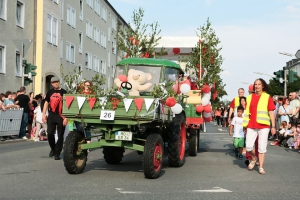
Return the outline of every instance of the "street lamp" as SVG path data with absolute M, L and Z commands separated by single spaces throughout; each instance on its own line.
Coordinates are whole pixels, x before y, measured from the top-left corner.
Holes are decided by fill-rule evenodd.
M 250 85 L 252 83 L 242 82 L 240 83 Z

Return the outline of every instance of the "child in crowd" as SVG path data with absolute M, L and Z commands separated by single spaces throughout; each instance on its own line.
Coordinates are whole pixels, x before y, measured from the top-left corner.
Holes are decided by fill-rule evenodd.
M 287 146 L 291 149 L 294 147 L 294 136 L 295 128 L 292 122 L 289 122 L 287 128 L 286 133 L 285 131 L 284 136 L 286 140 L 286 142 L 285 142 Z
M 243 115 L 244 110 L 243 106 L 238 106 L 237 111 L 237 116 L 234 117 L 231 123 L 230 128 L 229 135 L 232 136 L 232 131 L 234 127 L 234 135 L 233 133 L 234 141 L 235 153 L 236 157 L 239 157 L 239 159 L 243 159 L 243 154 L 242 156 L 244 144 L 244 133 L 242 124 L 243 120 L 242 113 Z
M 300 119 L 297 119 L 296 124 L 294 131 L 294 149 L 299 149 L 300 145 Z M 299 152 L 300 154 L 300 151 Z
M 272 143 L 271 142 L 271 146 L 274 146 L 281 145 L 285 138 L 284 136 L 288 128 L 287 126 L 287 122 L 286 121 L 282 121 L 281 125 L 279 129 L 279 131 L 278 140 Z
M 35 138 L 35 142 L 37 142 L 41 140 L 43 140 L 43 136 L 41 134 L 40 139 L 38 138 L 40 133 L 41 128 L 43 128 L 47 135 L 47 124 L 45 123 L 43 123 L 42 118 L 42 113 L 45 101 L 44 98 L 36 108 L 35 107 L 34 114 L 34 120 L 36 125 Z

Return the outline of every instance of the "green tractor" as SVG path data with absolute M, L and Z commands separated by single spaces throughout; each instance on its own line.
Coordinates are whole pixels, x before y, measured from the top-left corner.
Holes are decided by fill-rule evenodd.
M 166 98 L 171 87 L 167 88 L 166 83 L 172 81 L 178 83 L 175 87 L 179 86 L 180 77 L 182 77 L 184 73 L 179 65 L 169 60 L 146 58 L 129 58 L 121 61 L 117 64 L 115 75 L 115 82 L 117 86 L 122 85 L 117 92 L 109 96 L 103 97 L 91 97 L 81 94 L 68 94 L 64 96 L 63 107 L 63 115 L 73 121 L 77 121 L 94 127 L 99 130 L 99 135 L 94 135 L 91 137 L 102 137 L 96 142 L 87 143 L 85 134 L 74 130 L 70 132 L 66 139 L 63 154 L 64 165 L 68 173 L 73 174 L 78 174 L 83 172 L 87 161 L 88 149 L 102 148 L 106 163 L 111 164 L 119 164 L 122 160 L 125 149 L 135 150 L 142 155 L 143 170 L 146 178 L 154 179 L 159 177 L 163 163 L 164 150 L 167 149 L 167 153 L 169 166 L 176 167 L 184 166 L 186 150 L 192 156 L 196 156 L 199 145 L 199 140 L 200 132 L 199 125 L 203 123 L 201 113 L 196 113 L 195 106 L 201 102 L 200 91 L 190 91 L 189 94 L 175 94 L 177 101 L 176 106 L 172 107 L 166 105 Z M 136 83 L 128 80 L 121 80 L 120 76 L 127 77 L 133 70 L 138 70 L 149 75 L 146 83 L 142 83 L 138 88 Z M 139 77 L 135 73 L 135 79 Z

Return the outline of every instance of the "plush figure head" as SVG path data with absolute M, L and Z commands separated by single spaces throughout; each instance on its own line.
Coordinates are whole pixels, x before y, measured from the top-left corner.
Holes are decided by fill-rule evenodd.
M 152 84 L 153 83 L 148 83 L 146 82 L 152 79 L 152 75 L 139 70 L 130 69 L 128 72 L 128 83 L 129 81 L 132 85 L 132 89 L 129 91 L 129 95 L 132 96 L 139 96 L 139 92 L 144 91 L 146 91 L 151 88 Z

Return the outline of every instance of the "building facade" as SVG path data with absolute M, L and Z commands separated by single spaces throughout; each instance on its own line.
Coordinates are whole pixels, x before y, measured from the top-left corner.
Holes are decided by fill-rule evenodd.
M 20 87 L 22 82 L 19 76 L 13 75 L 13 71 L 7 69 L 8 64 L 15 63 L 10 54 L 8 57 L 7 48 L 13 45 L 13 38 L 6 39 L 5 35 L 12 34 L 17 39 L 32 39 L 32 45 L 24 57 L 27 61 L 32 63 L 37 66 L 36 70 L 37 74 L 33 79 L 33 83 L 28 86 L 28 91 L 33 91 L 36 93 L 46 93 L 51 87 L 50 81 L 51 77 L 56 76 L 60 77 L 60 73 L 61 65 L 64 73 L 73 72 L 74 68 L 81 71 L 84 79 L 91 79 L 96 73 L 103 74 L 106 78 L 106 87 L 111 87 L 113 83 L 113 76 L 116 64 L 120 59 L 117 48 L 115 34 L 112 33 L 117 31 L 117 25 L 122 24 L 126 27 L 126 23 L 107 0 L 22 0 L 22 5 L 26 6 L 26 16 L 24 19 L 25 24 L 23 29 L 19 30 L 20 28 L 16 25 L 12 30 L 12 24 L 4 28 L 0 33 L 0 48 L 4 49 L 2 55 L 2 62 L 5 70 L 0 75 L 1 79 L 0 84 L 10 83 L 1 90 L 16 90 Z M 16 17 L 17 4 L 14 9 L 10 4 L 14 1 L 0 0 L 6 15 L 11 15 L 10 19 Z M 0 20 L 0 27 L 2 22 Z

